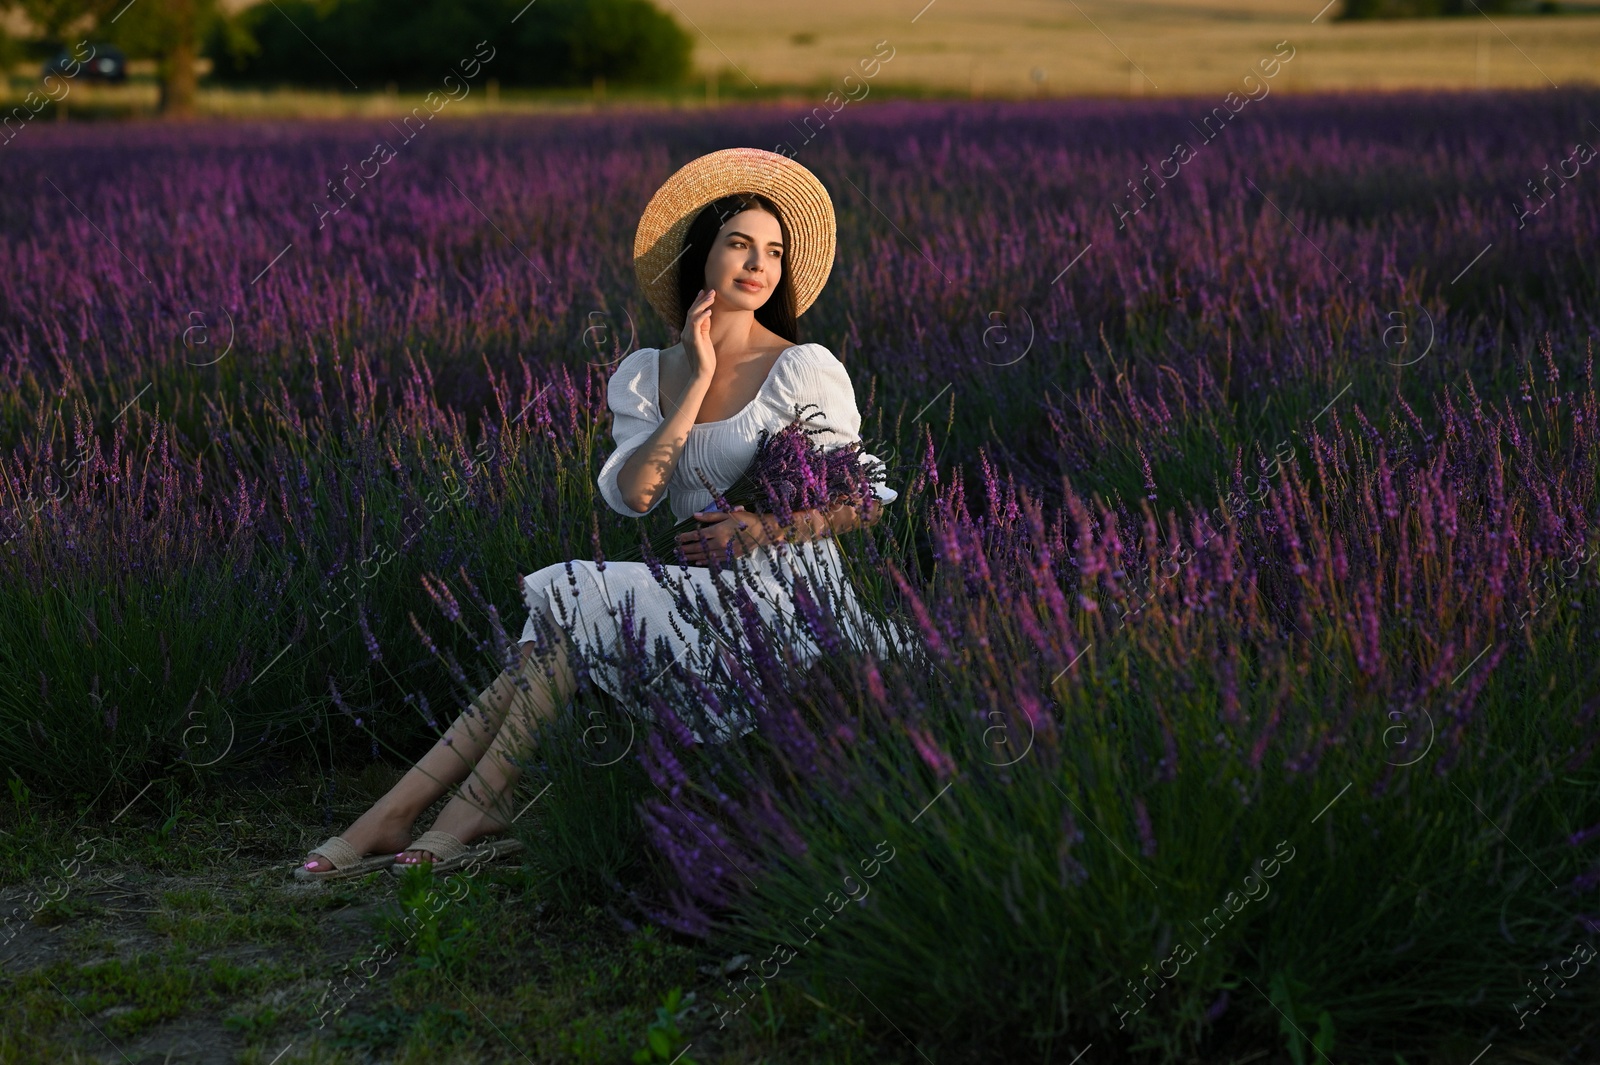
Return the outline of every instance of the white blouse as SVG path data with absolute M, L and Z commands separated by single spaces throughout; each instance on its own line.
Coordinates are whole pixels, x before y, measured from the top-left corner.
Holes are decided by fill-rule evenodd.
M 712 496 L 699 481 L 697 469 L 720 491 L 726 491 L 753 460 L 762 428 L 775 433 L 793 420 L 795 405 L 816 404 L 825 415 L 806 424 L 828 430 L 811 436 L 813 443 L 827 451 L 859 441 L 861 419 L 850 378 L 844 365 L 822 344 L 809 343 L 790 346 L 779 355 L 753 400 L 730 418 L 692 425 L 667 490 L 643 514 L 630 508 L 623 499 L 616 480 L 620 468 L 665 418 L 659 402 L 659 348 L 639 348 L 619 362 L 607 386 L 608 404 L 613 414 L 613 432 L 617 446 L 598 472 L 598 490 L 610 507 L 631 518 L 654 512 L 664 498 L 670 498 L 675 519 L 682 521 L 712 505 Z M 882 503 L 892 502 L 899 494 L 881 481 L 874 483 L 874 494 Z M 869 466 L 879 460 L 865 452 L 860 459 Z

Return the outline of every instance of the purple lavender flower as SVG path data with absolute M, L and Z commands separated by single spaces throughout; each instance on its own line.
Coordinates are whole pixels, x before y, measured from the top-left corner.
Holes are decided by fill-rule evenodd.
M 1156 850 L 1156 843 L 1146 805 L 1142 797 L 1136 795 L 1133 800 L 1135 823 L 1140 843 L 1141 854 L 1146 857 L 1152 857 Z
M 408 612 L 408 617 L 413 629 L 428 652 L 432 655 L 437 656 L 438 650 L 431 638 L 421 626 L 415 617 L 414 613 Z
M 364 603 L 358 607 L 357 619 L 359 628 L 366 646 L 371 661 L 377 663 L 382 661 L 382 655 L 378 640 L 371 630 L 367 620 Z
M 1062 827 L 1057 850 L 1058 873 L 1060 886 L 1064 889 L 1072 885 L 1084 883 L 1088 878 L 1088 871 L 1071 853 L 1074 846 L 1084 839 L 1083 833 L 1076 823 L 1071 807 L 1069 803 L 1063 810 Z
M 956 772 L 955 764 L 937 743 L 926 729 L 921 727 L 909 727 L 907 731 L 918 754 L 934 773 L 938 781 L 942 783 Z
M 428 574 L 422 574 L 421 579 L 424 589 L 432 600 L 439 608 L 447 620 L 453 623 L 461 619 L 461 610 L 450 589 L 443 580 L 433 578 Z

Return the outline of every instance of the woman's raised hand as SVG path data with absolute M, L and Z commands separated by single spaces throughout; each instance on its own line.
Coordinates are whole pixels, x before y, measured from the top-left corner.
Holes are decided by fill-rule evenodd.
M 682 330 L 682 344 L 687 355 L 692 376 L 709 380 L 714 374 L 716 366 L 716 356 L 710 340 L 711 317 L 715 294 L 715 289 L 702 289 L 696 300 L 689 309 Z

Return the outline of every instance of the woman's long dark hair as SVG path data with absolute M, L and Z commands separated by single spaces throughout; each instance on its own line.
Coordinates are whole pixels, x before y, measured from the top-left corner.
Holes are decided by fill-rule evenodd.
M 679 327 L 704 284 L 705 266 L 719 230 L 727 219 L 745 210 L 756 209 L 770 214 L 778 220 L 784 246 L 782 271 L 778 285 L 764 305 L 755 311 L 755 319 L 775 334 L 796 343 L 800 342 L 797 327 L 796 305 L 789 264 L 793 255 L 790 233 L 778 206 L 760 193 L 737 193 L 717 199 L 701 210 L 686 232 L 678 273 L 678 301 Z

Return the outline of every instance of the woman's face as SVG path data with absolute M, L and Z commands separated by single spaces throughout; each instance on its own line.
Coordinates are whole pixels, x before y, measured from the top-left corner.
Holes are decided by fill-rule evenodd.
M 784 251 L 781 228 L 777 219 L 763 210 L 749 209 L 732 216 L 720 228 L 706 261 L 705 286 L 717 292 L 716 306 L 751 311 L 763 306 L 775 290 L 781 277 Z

